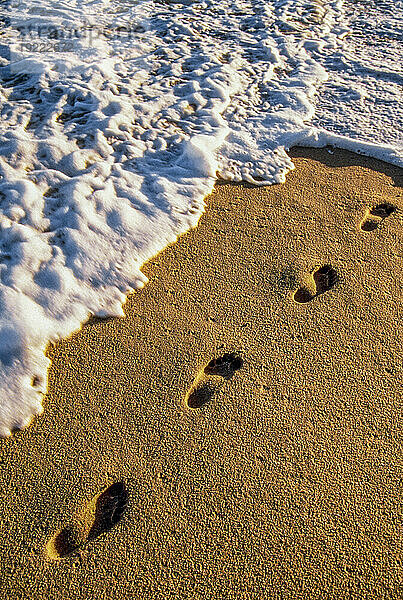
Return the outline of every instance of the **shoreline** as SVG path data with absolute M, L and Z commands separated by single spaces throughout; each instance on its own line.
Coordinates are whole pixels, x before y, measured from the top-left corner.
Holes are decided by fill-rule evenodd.
M 88 598 L 88 591 L 98 598 L 160 597 L 199 598 L 261 598 L 282 592 L 284 598 L 306 597 L 347 598 L 359 592 L 362 597 L 397 597 L 398 562 L 393 550 L 399 539 L 396 525 L 398 478 L 395 450 L 399 437 L 398 422 L 399 378 L 402 366 L 399 357 L 399 286 L 396 274 L 401 267 L 402 169 L 350 152 L 294 148 L 290 153 L 297 165 L 284 183 L 266 187 L 218 182 L 197 228 L 185 234 L 141 269 L 150 280 L 144 289 L 130 294 L 124 307 L 126 317 L 90 321 L 77 333 L 48 350 L 52 363 L 44 412 L 29 428 L 0 443 L 3 522 L 1 542 L 8 598 Z M 66 525 L 107 485 L 124 479 L 129 492 L 129 508 L 121 523 L 70 557 L 51 562 L 44 549 L 57 529 Z M 213 396 L 201 408 L 189 409 L 184 399 L 209 360 L 229 352 L 239 352 L 245 364 L 229 379 L 212 380 Z M 330 288 L 319 294 L 312 273 L 329 264 L 339 276 Z M 367 213 L 371 205 L 392 204 L 397 210 L 383 218 Z M 292 295 L 302 287 L 313 296 L 308 302 L 296 303 Z M 373 232 L 359 229 L 364 220 L 377 222 Z

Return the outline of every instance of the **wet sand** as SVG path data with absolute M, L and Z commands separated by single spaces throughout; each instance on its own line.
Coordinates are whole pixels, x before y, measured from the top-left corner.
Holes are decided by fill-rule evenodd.
M 52 361 L 44 413 L 28 428 L 0 442 L 1 560 L 0 583 L 4 599 L 241 599 L 379 599 L 400 597 L 399 520 L 402 372 L 402 169 L 342 151 L 293 149 L 296 167 L 284 184 L 262 188 L 239 184 L 217 184 L 197 229 L 188 233 L 142 268 L 151 282 L 128 298 L 123 319 L 92 320 L 80 332 L 48 349 Z

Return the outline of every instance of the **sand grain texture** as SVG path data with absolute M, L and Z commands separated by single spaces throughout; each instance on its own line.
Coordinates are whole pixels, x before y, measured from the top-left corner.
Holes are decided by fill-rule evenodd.
M 399 494 L 402 376 L 402 170 L 341 151 L 294 149 L 296 168 L 282 185 L 259 189 L 246 185 L 217 185 L 198 227 L 143 267 L 151 283 L 128 298 L 125 318 L 90 322 L 78 333 L 49 350 L 52 362 L 45 412 L 27 429 L 0 443 L 1 535 L 1 596 L 10 600 L 133 599 L 373 599 L 399 598 Z M 68 525 L 105 486 L 123 479 L 128 487 L 129 505 L 120 523 L 63 560 L 50 560 L 44 549 L 56 531 Z M 222 381 L 209 401 L 200 408 L 188 409 L 185 398 L 197 374 L 210 360 L 225 353 L 238 352 L 245 363 L 233 376 Z M 397 208 L 372 231 L 359 228 L 369 207 L 388 202 Z M 328 264 L 337 272 L 337 281 L 318 295 L 313 272 Z M 302 287 L 313 296 L 308 302 L 298 303 L 292 297 Z

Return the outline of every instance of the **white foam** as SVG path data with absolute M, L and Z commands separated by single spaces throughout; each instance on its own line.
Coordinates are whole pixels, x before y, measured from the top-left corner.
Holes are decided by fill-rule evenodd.
M 217 175 L 232 180 L 245 180 L 259 184 L 281 182 L 293 165 L 285 150 L 296 144 L 319 146 L 331 144 L 403 165 L 403 150 L 398 136 L 402 113 L 400 89 L 398 33 L 402 29 L 395 1 L 386 0 L 367 17 L 367 4 L 297 0 L 249 0 L 170 3 L 96 0 L 70 1 L 11 0 L 4 14 L 12 19 L 3 26 L 0 49 L 2 110 L 0 127 L 0 435 L 8 435 L 14 427 L 24 427 L 41 409 L 41 398 L 46 389 L 48 361 L 43 354 L 48 341 L 68 336 L 92 315 L 122 315 L 126 294 L 148 282 L 140 270 L 143 263 L 196 224 L 204 209 L 204 198 L 212 189 Z M 365 34 L 367 20 L 371 26 L 371 36 Z

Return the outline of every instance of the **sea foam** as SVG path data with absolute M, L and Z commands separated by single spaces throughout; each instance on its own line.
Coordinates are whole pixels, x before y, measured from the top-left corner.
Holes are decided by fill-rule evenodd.
M 47 343 L 72 334 L 92 315 L 122 315 L 126 294 L 148 282 L 140 267 L 180 235 L 196 225 L 204 209 L 204 199 L 218 178 L 262 184 L 282 182 L 293 165 L 285 150 L 299 143 L 314 146 L 335 145 L 403 165 L 403 154 L 399 131 L 402 116 L 399 32 L 403 29 L 396 1 L 387 0 L 369 10 L 367 2 L 342 3 L 295 0 L 182 1 L 86 0 L 75 1 L 12 0 L 3 4 L 0 45 L 1 107 L 0 136 L 0 435 L 8 436 L 14 428 L 24 427 L 42 410 L 41 399 L 46 390 L 49 362 L 44 353 Z

